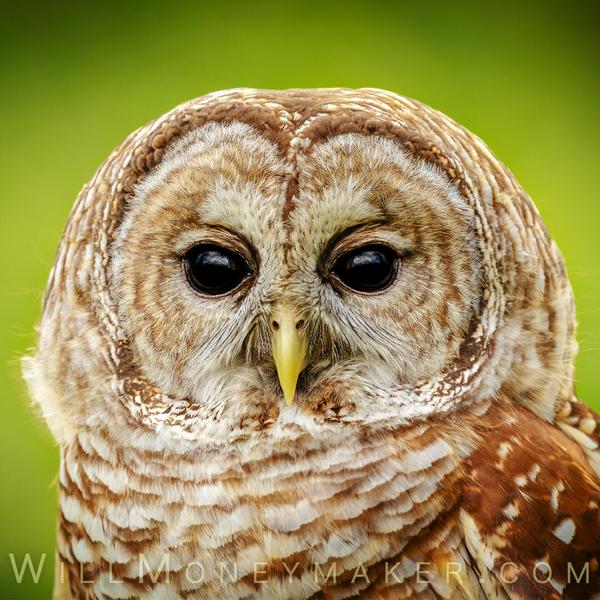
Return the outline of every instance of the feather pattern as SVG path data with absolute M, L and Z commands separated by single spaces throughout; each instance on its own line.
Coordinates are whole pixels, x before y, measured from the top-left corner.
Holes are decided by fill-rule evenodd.
M 181 105 L 130 135 L 107 159 L 79 194 L 64 232 L 48 282 L 36 355 L 25 360 L 24 372 L 33 397 L 61 449 L 56 598 L 350 598 L 479 599 L 590 598 L 599 593 L 600 419 L 573 394 L 574 302 L 562 257 L 527 194 L 478 138 L 447 117 L 415 101 L 378 89 L 268 90 L 241 89 L 214 93 Z M 186 251 L 200 243 L 220 244 L 240 254 L 252 272 L 231 294 L 209 299 L 191 289 L 181 265 Z M 285 406 L 270 350 L 272 309 L 281 304 L 295 308 L 309 348 L 293 406 Z M 373 295 L 355 294 L 331 277 L 332 264 L 345 252 L 369 244 L 386 245 L 398 256 L 398 273 L 389 289 Z

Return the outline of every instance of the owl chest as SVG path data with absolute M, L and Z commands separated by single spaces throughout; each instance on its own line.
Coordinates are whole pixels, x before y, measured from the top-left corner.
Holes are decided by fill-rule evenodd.
M 109 466 L 102 458 L 83 453 L 63 456 L 61 476 L 61 520 L 58 545 L 59 557 L 71 581 L 99 597 L 143 596 L 149 590 L 168 589 L 201 597 L 215 597 L 227 590 L 228 597 L 255 597 L 258 592 L 266 597 L 306 597 L 321 589 L 339 586 L 357 590 L 374 585 L 395 586 L 416 580 L 416 563 L 424 562 L 442 543 L 455 548 L 459 543 L 452 514 L 454 499 L 450 493 L 457 466 L 441 447 L 433 446 L 401 456 L 390 453 L 387 445 L 357 451 L 289 458 L 266 457 L 255 464 L 224 463 L 220 473 L 204 479 L 194 465 L 180 468 L 177 477 L 170 476 L 168 463 L 156 464 L 154 476 L 148 476 L 147 467 L 123 462 Z

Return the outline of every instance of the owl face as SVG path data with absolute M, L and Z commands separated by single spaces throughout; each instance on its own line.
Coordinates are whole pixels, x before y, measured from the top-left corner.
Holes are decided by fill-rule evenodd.
M 404 391 L 436 376 L 454 360 L 481 300 L 480 260 L 472 212 L 443 172 L 409 155 L 395 140 L 355 133 L 332 135 L 325 141 L 298 150 L 291 174 L 289 162 L 276 146 L 248 124 L 212 122 L 192 131 L 172 145 L 153 172 L 139 184 L 116 234 L 112 252 L 111 283 L 124 336 L 130 341 L 135 363 L 147 379 L 174 398 L 189 398 L 212 420 L 234 420 L 243 427 L 244 418 L 257 413 L 272 421 L 293 402 L 293 410 L 326 421 L 367 421 L 375 415 L 397 415 Z
M 132 134 L 106 160 L 80 194 L 70 216 L 47 287 L 37 353 L 23 364 L 27 382 L 56 439 L 64 445 L 89 428 L 146 450 L 197 454 L 209 448 L 231 448 L 236 455 L 256 447 L 285 451 L 297 447 L 300 435 L 306 448 L 329 443 L 354 447 L 355 437 L 408 426 L 434 418 L 448 425 L 468 407 L 483 410 L 492 397 L 514 397 L 548 420 L 572 393 L 573 358 L 575 353 L 573 297 L 561 256 L 526 193 L 479 139 L 443 115 L 415 101 L 376 89 L 260 90 L 242 89 L 217 92 L 185 103 Z

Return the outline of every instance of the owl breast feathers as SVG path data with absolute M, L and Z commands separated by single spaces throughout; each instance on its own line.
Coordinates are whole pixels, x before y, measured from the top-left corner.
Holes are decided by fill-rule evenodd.
M 377 89 L 266 90 L 241 89 L 211 94 L 181 105 L 128 137 L 84 187 L 71 213 L 48 283 L 36 354 L 25 361 L 25 378 L 61 450 L 56 598 L 287 598 L 541 599 L 600 597 L 600 462 L 598 417 L 574 396 L 573 384 L 575 308 L 563 261 L 527 194 L 480 140 L 442 114 L 414 101 Z

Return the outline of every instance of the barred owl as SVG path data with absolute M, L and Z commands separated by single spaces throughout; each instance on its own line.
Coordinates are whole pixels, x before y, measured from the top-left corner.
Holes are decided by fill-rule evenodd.
M 574 305 L 564 263 L 527 194 L 478 138 L 440 113 L 417 102 L 377 89 L 261 90 L 243 89 L 214 93 L 183 104 L 129 136 L 83 188 L 70 215 L 48 283 L 36 352 L 23 366 L 31 392 L 59 446 L 61 455 L 55 595 L 62 598 L 307 598 L 522 599 L 591 598 L 600 595 L 600 437 L 599 418 L 574 396 Z

